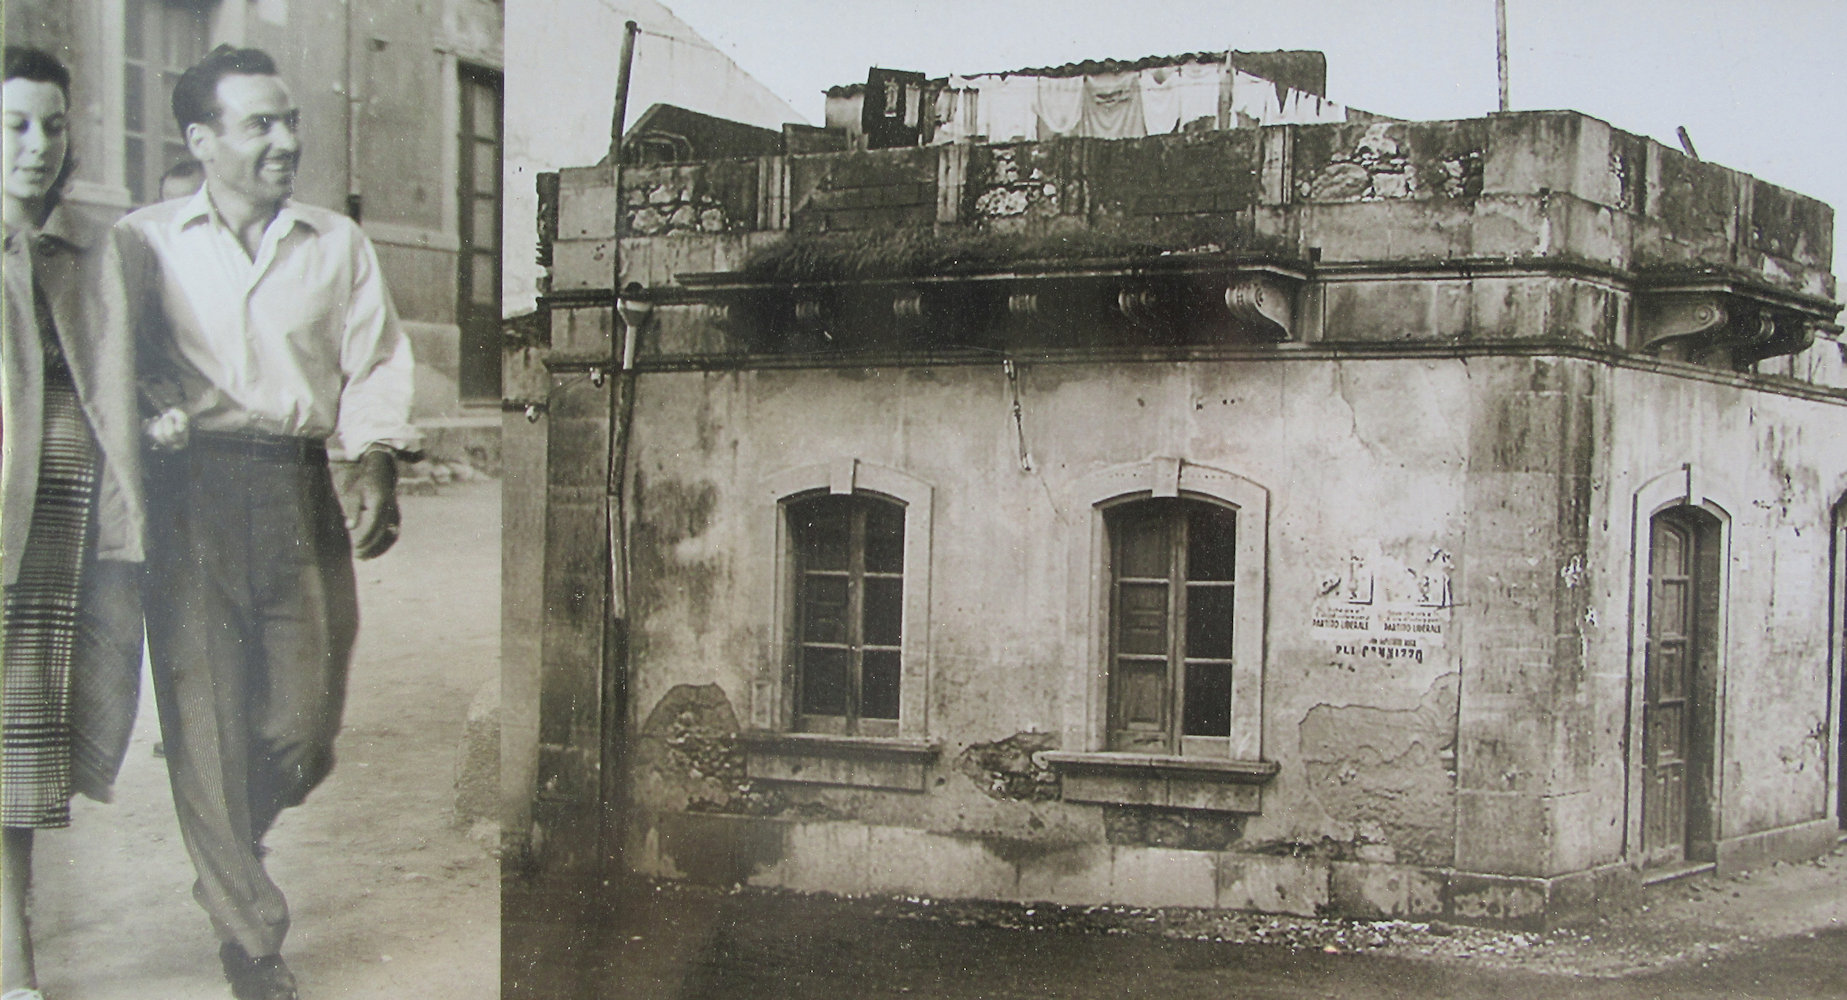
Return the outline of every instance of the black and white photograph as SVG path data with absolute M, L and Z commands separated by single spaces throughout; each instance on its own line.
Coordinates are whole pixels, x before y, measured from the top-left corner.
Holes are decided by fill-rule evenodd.
M 499 595 L 498 330 L 503 8 L 497 3 L 327 3 L 297 0 L 12 0 L 6 5 L 4 438 L 5 886 L 0 992 L 9 1000 L 216 997 L 252 1000 L 497 996 Z
M 5 8 L 4 313 L 0 389 L 4 868 L 0 1000 L 1018 998 L 1847 998 L 1847 343 L 1834 255 L 1847 193 L 1847 9 L 1814 0 L 1462 0 L 1104 3 L 1099 0 L 9 0 Z

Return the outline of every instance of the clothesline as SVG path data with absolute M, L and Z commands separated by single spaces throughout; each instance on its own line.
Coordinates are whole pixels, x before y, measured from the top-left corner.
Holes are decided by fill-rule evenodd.
M 951 76 L 935 98 L 936 128 L 931 141 L 944 144 L 980 136 L 990 141 L 1071 137 L 1121 138 L 1172 133 L 1205 121 L 1215 130 L 1242 125 L 1305 124 L 1348 121 L 1348 109 L 1336 102 L 1217 63 L 1187 63 L 1179 65 L 1079 76 L 1057 77 L 1015 73 Z

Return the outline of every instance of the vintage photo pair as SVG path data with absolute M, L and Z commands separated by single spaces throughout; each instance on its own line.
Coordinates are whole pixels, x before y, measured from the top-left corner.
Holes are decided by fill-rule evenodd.
M 498 476 L 498 537 L 456 541 L 499 559 L 492 685 L 442 694 L 421 838 L 468 860 L 430 881 L 485 899 L 498 875 L 587 887 L 614 876 L 801 891 L 1551 926 L 1676 875 L 1826 854 L 1842 834 L 1841 543 L 1847 530 L 1847 427 L 1828 205 L 1575 111 L 1506 112 L 1452 121 L 1407 121 L 1331 99 L 1321 53 L 1219 51 L 950 77 L 875 68 L 829 92 L 822 126 L 807 125 L 722 56 L 687 76 L 685 98 L 624 105 L 639 26 L 606 7 L 582 44 L 542 57 L 497 3 L 317 8 L 295 2 L 9 3 L 8 37 L 63 68 L 8 71 L 7 408 L 7 926 L 24 931 L 35 828 L 63 824 L 72 790 L 103 791 L 131 744 L 143 614 L 172 805 L 227 980 L 237 997 L 295 995 L 282 947 L 289 914 L 271 870 L 338 859 L 340 840 L 303 825 L 283 850 L 264 831 L 334 769 L 353 644 L 401 626 L 360 599 L 352 559 L 393 547 L 397 477 Z M 617 92 L 617 141 L 582 125 L 571 78 Z M 38 989 L 25 936 L 8 936 L 5 989 Z M 233 60 L 187 117 L 174 86 L 221 58 Z M 381 826 L 394 807 L 372 801 L 312 822 Z M 37 162 L 37 131 L 68 130 L 70 149 Z

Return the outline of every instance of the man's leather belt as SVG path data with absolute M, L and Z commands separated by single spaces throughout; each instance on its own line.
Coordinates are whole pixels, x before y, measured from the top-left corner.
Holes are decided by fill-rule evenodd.
M 205 432 L 192 432 L 189 446 L 227 454 L 238 454 L 253 460 L 282 463 L 311 464 L 326 463 L 328 451 L 323 441 L 310 438 L 268 435 L 264 436 Z

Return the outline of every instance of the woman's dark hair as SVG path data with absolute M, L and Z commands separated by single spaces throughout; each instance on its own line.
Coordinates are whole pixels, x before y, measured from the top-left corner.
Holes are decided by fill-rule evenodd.
M 68 69 L 54 56 L 40 49 L 24 46 L 6 45 L 4 52 L 4 80 L 20 79 L 56 85 L 64 96 L 67 108 L 70 104 L 70 92 L 71 78 Z M 75 167 L 74 144 L 69 140 L 67 132 L 65 157 L 49 189 L 46 200 L 48 206 L 56 203 L 61 196 L 65 184 Z

